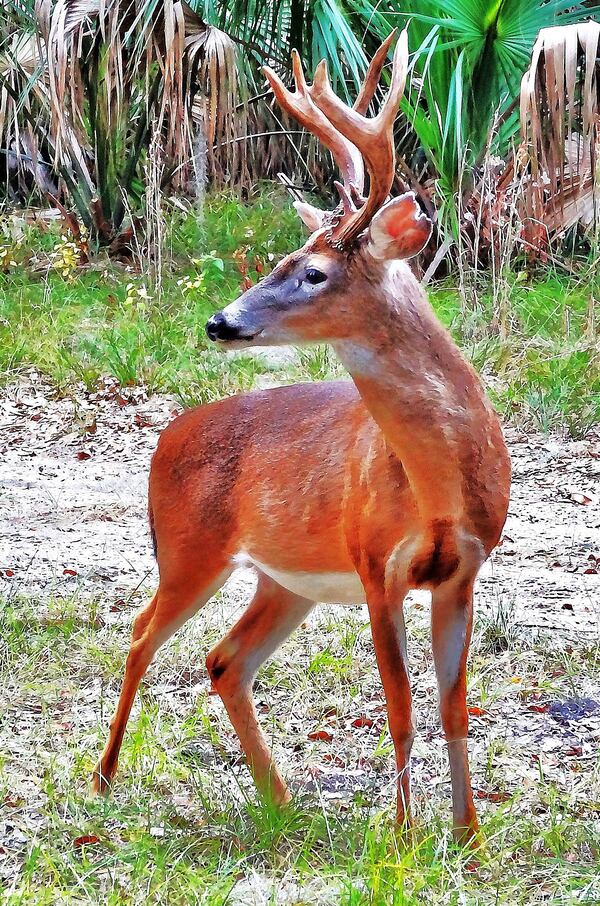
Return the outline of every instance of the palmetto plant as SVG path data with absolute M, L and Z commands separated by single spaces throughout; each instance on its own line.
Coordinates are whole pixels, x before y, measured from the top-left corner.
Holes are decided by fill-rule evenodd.
M 120 231 L 128 204 L 135 209 L 143 190 L 144 166 L 152 136 L 160 138 L 164 182 L 183 187 L 193 174 L 199 135 L 206 138 L 208 171 L 220 184 L 248 183 L 283 170 L 296 173 L 296 181 L 325 188 L 332 163 L 317 148 L 312 139 L 275 111 L 260 68 L 267 62 L 288 82 L 291 47 L 299 48 L 309 77 L 321 57 L 327 59 L 334 88 L 346 99 L 354 98 L 369 56 L 393 27 L 410 23 L 411 75 L 396 136 L 403 175 L 431 208 L 433 194 L 443 234 L 457 236 L 460 229 L 460 197 L 469 197 L 479 177 L 479 166 L 489 149 L 504 156 L 519 133 L 518 99 L 520 82 L 540 28 L 583 21 L 600 9 L 598 0 L 393 0 L 384 5 L 367 0 L 188 0 L 119 0 L 4 0 L 0 23 L 0 174 L 9 170 L 13 186 L 67 196 L 85 222 L 105 241 Z
M 18 165 L 24 157 L 35 175 L 40 164 L 56 183 L 56 195 L 63 191 L 85 225 L 103 242 L 110 242 L 120 233 L 127 209 L 141 200 L 144 161 L 152 140 L 159 153 L 165 181 L 181 186 L 192 176 L 195 135 L 193 118 L 196 111 L 211 142 L 217 125 L 223 133 L 228 127 L 226 112 L 234 109 L 231 100 L 236 90 L 236 71 L 232 41 L 212 26 L 208 25 L 181 0 L 35 0 L 12 0 L 12 17 L 4 27 L 0 71 L 4 116 L 0 116 L 0 137 L 11 161 Z M 49 189 L 37 179 L 37 188 Z
M 324 189 L 330 182 L 331 169 L 329 160 L 311 136 L 301 131 L 274 107 L 261 68 L 269 63 L 286 82 L 291 80 L 291 49 L 298 49 L 309 76 L 321 59 L 327 59 L 333 86 L 345 100 L 354 99 L 366 70 L 367 60 L 379 45 L 382 34 L 388 35 L 391 27 L 377 11 L 377 4 L 364 0 L 353 0 L 349 3 L 338 0 L 233 0 L 189 0 L 204 18 L 229 34 L 242 51 L 237 58 L 247 90 L 249 168 L 252 178 L 273 177 L 282 170 L 297 177 L 303 184 Z
M 365 59 L 394 26 L 409 24 L 412 80 L 402 106 L 406 117 L 397 134 L 400 154 L 405 158 L 404 174 L 426 202 L 433 186 L 443 228 L 455 236 L 459 230 L 458 196 L 471 193 L 478 166 L 489 149 L 504 156 L 519 133 L 518 103 L 520 83 L 540 29 L 556 24 L 580 23 L 600 8 L 595 0 L 395 0 L 384 5 L 366 0 L 253 0 L 194 0 L 197 9 L 239 41 L 245 51 L 241 59 L 255 104 L 250 109 L 249 132 L 281 132 L 281 123 L 274 122 L 262 97 L 265 88 L 258 66 L 268 61 L 288 81 L 290 48 L 298 47 L 309 75 L 321 57 L 328 60 L 331 77 L 338 93 L 352 98 L 365 67 Z M 282 146 L 292 142 L 309 164 L 306 170 L 319 175 L 319 161 L 313 157 L 311 145 L 297 135 L 290 135 L 281 142 L 272 139 L 260 148 L 266 169 L 272 175 L 282 154 Z
M 414 53 L 411 89 L 404 102 L 404 109 L 420 141 L 420 148 L 427 158 L 435 181 L 442 220 L 455 235 L 459 229 L 456 196 L 471 192 L 478 165 L 489 148 L 504 156 L 519 132 L 518 102 L 521 78 L 528 65 L 534 43 L 540 30 L 549 26 L 583 21 L 599 8 L 597 3 L 586 4 L 569 0 L 399 0 L 400 21 L 410 20 L 410 43 Z M 394 23 L 399 16 L 386 15 Z

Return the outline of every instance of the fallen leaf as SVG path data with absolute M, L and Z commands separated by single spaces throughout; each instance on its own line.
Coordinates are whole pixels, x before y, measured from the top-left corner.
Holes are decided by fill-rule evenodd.
M 63 571 L 63 575 L 73 576 L 77 576 L 78 575 L 77 571 L 74 570 L 69 568 L 65 568 Z
M 506 792 L 496 791 L 486 791 L 481 789 L 476 791 L 475 796 L 477 799 L 486 800 L 496 803 L 500 803 L 508 801 L 510 799 L 510 795 Z
M 94 845 L 99 843 L 100 839 L 97 835 L 93 834 L 86 834 L 79 836 L 73 840 L 73 845 L 76 847 L 81 847 L 85 845 Z
M 567 756 L 580 756 L 583 754 L 583 750 L 582 746 L 571 746 L 564 754 Z
M 329 741 L 333 740 L 333 734 L 326 730 L 325 729 L 313 731 L 308 734 L 308 738 L 312 740 Z
M 82 461 L 87 460 L 91 458 L 91 454 L 85 451 L 81 450 L 79 451 L 78 451 L 76 455 L 77 459 Z
M 480 716 L 487 715 L 488 711 L 482 708 L 476 706 L 472 706 L 467 708 L 468 714 L 474 716 Z
M 359 728 L 368 727 L 372 727 L 374 722 L 373 719 L 366 716 L 361 716 L 352 721 L 352 727 Z
M 528 710 L 535 713 L 546 713 L 549 709 L 549 703 L 542 704 L 532 704 L 528 706 Z
M 580 492 L 570 492 L 568 496 L 570 500 L 580 505 L 588 505 L 594 502 L 594 498 L 586 493 Z
M 332 763 L 336 766 L 341 768 L 345 768 L 346 764 L 345 760 L 338 755 L 331 753 L 326 753 L 322 756 L 324 762 Z
M 14 571 L 11 569 L 5 569 L 4 572 L 5 576 L 10 578 L 14 576 Z

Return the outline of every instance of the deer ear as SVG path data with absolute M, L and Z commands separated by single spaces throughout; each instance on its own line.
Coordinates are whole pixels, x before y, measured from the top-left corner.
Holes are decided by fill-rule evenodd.
M 387 202 L 373 218 L 369 229 L 367 249 L 371 256 L 379 260 L 400 259 L 410 258 L 418 254 L 428 242 L 432 231 L 432 223 L 419 207 L 414 192 L 408 192 Z
M 311 233 L 321 229 L 324 220 L 325 212 L 303 201 L 295 201 L 293 204 L 301 220 Z

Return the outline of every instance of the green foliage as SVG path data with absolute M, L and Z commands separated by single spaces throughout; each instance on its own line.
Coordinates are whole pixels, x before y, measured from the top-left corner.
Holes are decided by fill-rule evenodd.
M 72 381 L 81 381 L 92 390 L 101 374 L 111 373 L 123 384 L 144 382 L 153 390 L 176 392 L 186 405 L 207 401 L 241 389 L 249 389 L 257 375 L 266 369 L 259 361 L 246 357 L 224 357 L 205 337 L 204 326 L 210 314 L 240 294 L 241 266 L 254 281 L 259 277 L 256 266 L 268 271 L 288 247 L 301 242 L 297 215 L 279 193 L 264 191 L 256 205 L 245 207 L 226 195 L 209 199 L 203 221 L 192 215 L 175 215 L 170 222 L 168 241 L 173 255 L 187 259 L 176 274 L 165 274 L 161 296 L 140 276 L 123 275 L 107 264 L 80 274 L 72 283 L 52 268 L 44 279 L 32 277 L 22 265 L 0 276 L 0 370 L 9 376 L 27 365 L 34 365 L 65 390 Z M 23 265 L 35 251 L 40 256 L 36 233 L 29 229 L 23 234 L 18 259 Z M 41 241 L 48 250 L 59 244 L 57 232 L 42 234 Z M 280 224 L 280 230 L 272 230 L 274 220 Z M 214 245 L 224 257 L 216 256 Z
M 510 329 L 504 340 L 490 330 L 494 309 L 494 287 L 483 285 L 477 295 L 477 302 L 466 305 L 458 290 L 448 287 L 435 288 L 431 294 L 433 304 L 441 318 L 451 329 L 459 343 L 481 373 L 489 379 L 489 392 L 504 418 L 531 425 L 546 432 L 561 426 L 575 437 L 583 436 L 600 422 L 600 365 L 593 321 L 594 300 L 600 295 L 600 284 L 597 278 L 590 281 L 551 274 L 513 277 L 505 289 Z
M 61 245 L 56 230 L 40 234 L 27 227 L 20 234 L 17 266 L 0 275 L 0 371 L 8 381 L 21 369 L 31 365 L 49 376 L 65 393 L 75 380 L 92 390 L 102 374 L 111 374 L 123 384 L 144 382 L 150 390 L 176 393 L 185 405 L 199 404 L 268 381 L 326 380 L 344 374 L 328 347 L 299 348 L 292 359 L 274 365 L 258 355 L 225 355 L 205 339 L 204 326 L 209 315 L 238 296 L 244 276 L 255 282 L 286 253 L 302 244 L 302 231 L 292 206 L 281 193 L 265 186 L 255 204 L 244 206 L 228 194 L 208 196 L 203 219 L 177 211 L 168 222 L 167 245 L 178 267 L 163 274 L 160 293 L 141 275 L 125 274 L 101 263 L 66 279 L 52 267 L 45 278 L 30 275 L 25 264 L 34 252 L 37 264 Z M 524 272 L 508 278 L 504 291 L 509 330 L 503 339 L 494 330 L 495 288 L 483 280 L 467 301 L 452 284 L 435 286 L 429 295 L 438 314 L 488 381 L 491 394 L 505 417 L 548 430 L 562 427 L 579 437 L 600 421 L 600 363 L 594 341 L 594 300 L 600 296 L 598 279 L 587 280 L 553 274 L 529 276 Z
M 402 104 L 436 177 L 441 220 L 456 236 L 458 232 L 457 196 L 470 190 L 473 167 L 489 147 L 504 156 L 519 129 L 518 101 L 521 78 L 528 64 L 533 44 L 541 28 L 586 20 L 593 12 L 589 5 L 561 0 L 404 0 L 398 6 L 397 15 L 387 15 L 390 21 L 410 22 L 409 39 L 413 56 L 410 88 Z

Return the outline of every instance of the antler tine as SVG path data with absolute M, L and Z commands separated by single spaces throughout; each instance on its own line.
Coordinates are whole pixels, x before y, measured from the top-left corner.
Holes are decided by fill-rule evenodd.
M 268 66 L 263 66 L 263 71 L 280 106 L 303 126 L 320 140 L 331 152 L 341 173 L 346 188 L 349 192 L 352 187 L 359 192 L 363 192 L 364 182 L 364 167 L 361 153 L 329 120 L 327 116 L 317 107 L 311 97 L 305 79 L 299 55 L 295 49 L 291 53 L 296 91 L 292 93 L 285 86 L 277 74 Z
M 356 211 L 356 207 L 352 200 L 350 193 L 347 190 L 345 186 L 336 180 L 334 182 L 334 186 L 339 195 L 342 206 L 343 214 L 344 216 L 348 216 Z
M 390 87 L 381 109 L 375 117 L 369 118 L 360 113 L 369 92 L 362 90 L 360 96 L 361 102 L 353 109 L 340 100 L 330 86 L 325 60 L 316 69 L 313 85 L 307 90 L 315 105 L 321 110 L 336 129 L 358 148 L 364 159 L 370 178 L 370 188 L 366 203 L 354 214 L 342 221 L 335 231 L 335 241 L 342 245 L 349 243 L 359 235 L 388 196 L 393 181 L 395 166 L 395 151 L 393 137 L 393 125 L 405 84 L 408 65 L 408 43 L 406 29 L 399 36 L 394 55 Z M 371 66 L 364 85 L 372 85 Z M 383 63 L 378 58 L 377 66 Z
M 387 57 L 387 54 L 397 32 L 395 27 L 381 45 L 371 60 L 365 79 L 354 104 L 353 109 L 360 114 L 364 115 L 367 111 L 380 79 L 381 73 Z

